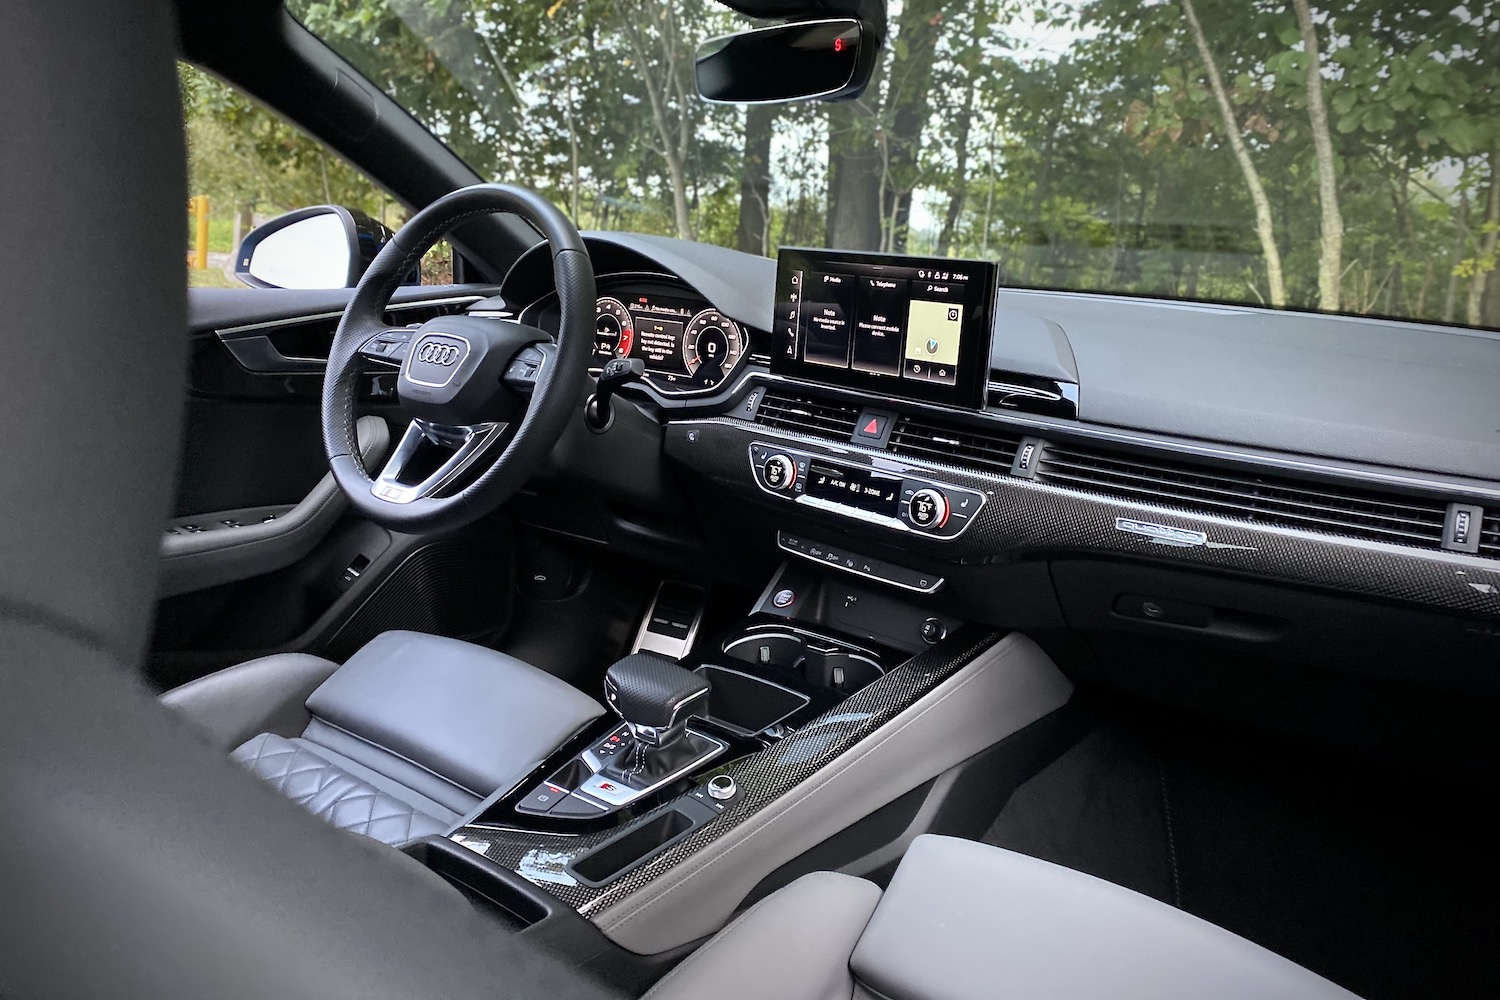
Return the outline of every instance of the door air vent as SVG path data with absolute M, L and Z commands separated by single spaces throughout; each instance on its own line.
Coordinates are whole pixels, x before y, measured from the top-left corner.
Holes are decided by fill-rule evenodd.
M 1048 442 L 1038 465 L 1036 481 L 1119 499 L 1179 508 L 1195 513 L 1209 513 L 1265 525 L 1293 528 L 1440 550 L 1447 504 L 1441 501 L 1194 464 L 1170 458 L 1136 456 L 1084 446 Z M 1500 523 L 1486 519 L 1484 537 L 1500 555 Z
M 951 465 L 1008 476 L 1021 436 L 921 417 L 901 416 L 897 421 L 890 438 L 888 450 L 892 453 L 912 458 L 935 460 Z
M 816 401 L 802 396 L 777 392 L 767 392 L 756 411 L 755 422 L 766 426 L 846 441 L 852 437 L 859 410 L 856 406 Z

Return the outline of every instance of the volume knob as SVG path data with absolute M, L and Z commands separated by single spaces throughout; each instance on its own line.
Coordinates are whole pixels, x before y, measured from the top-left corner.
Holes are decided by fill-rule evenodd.
M 766 459 L 762 467 L 762 473 L 766 484 L 770 489 L 780 491 L 789 491 L 794 487 L 797 475 L 796 465 L 792 458 L 784 454 L 775 454 Z
M 948 500 L 942 491 L 931 488 L 917 490 L 908 503 L 908 515 L 912 523 L 919 528 L 926 530 L 934 530 L 941 529 L 948 519 L 950 510 Z

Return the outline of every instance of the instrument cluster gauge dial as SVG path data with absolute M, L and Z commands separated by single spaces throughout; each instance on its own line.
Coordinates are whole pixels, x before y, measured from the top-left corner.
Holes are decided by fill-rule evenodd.
M 745 337 L 739 325 L 711 308 L 698 312 L 688 324 L 682 341 L 683 363 L 689 373 L 701 387 L 710 388 L 719 384 L 727 372 L 731 371 L 744 353 Z
M 600 297 L 597 302 L 596 332 L 593 352 L 597 358 L 603 359 L 628 357 L 634 345 L 635 335 L 633 319 L 625 306 L 620 300 L 610 297 Z

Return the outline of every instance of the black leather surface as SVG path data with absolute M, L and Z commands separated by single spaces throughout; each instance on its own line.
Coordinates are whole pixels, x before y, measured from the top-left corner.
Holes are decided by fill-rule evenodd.
M 159 596 L 167 597 L 258 576 L 290 565 L 312 551 L 349 507 L 347 499 L 330 474 L 324 476 L 296 506 L 273 521 L 192 534 L 165 534 L 161 544 L 162 564 Z M 371 465 L 383 460 L 391 441 L 387 423 L 379 417 L 366 416 L 357 420 L 357 437 L 363 461 Z
M 453 892 L 385 849 L 326 826 L 203 742 L 152 697 L 136 678 L 154 596 L 160 525 L 168 516 L 184 384 L 183 151 L 170 10 L 161 0 L 106 5 L 88 0 L 19 0 L 6 5 L 0 39 L 0 183 L 7 205 L 0 217 L 0 346 L 7 360 L 0 410 L 0 567 L 0 812 L 8 821 L 0 850 L 0 992 L 7 996 L 214 997 L 593 997 L 600 990 L 468 908 L 456 904 Z
M 512 785 L 542 763 L 546 756 L 604 712 L 601 705 L 551 675 L 497 651 L 456 640 L 413 632 L 386 632 L 365 645 L 306 700 L 312 715 L 465 787 L 480 798 Z
M 301 653 L 280 653 L 258 658 L 196 679 L 164 693 L 160 701 L 203 732 L 213 746 L 227 752 L 260 733 L 272 733 L 289 737 L 302 733 L 311 718 L 304 705 L 309 695 L 338 668 L 338 664 L 323 658 Z
M 405 797 L 364 780 L 332 761 L 313 744 L 265 733 L 253 738 L 235 751 L 231 757 L 297 804 L 337 828 L 356 833 L 392 846 L 398 846 L 423 836 L 445 834 L 453 820 L 429 814 Z
M 605 686 L 606 698 L 614 709 L 626 720 L 643 726 L 664 727 L 687 717 L 674 713 L 674 708 L 686 700 L 703 697 L 709 691 L 709 683 L 703 676 L 688 670 L 676 662 L 658 654 L 643 652 L 624 657 L 607 669 Z

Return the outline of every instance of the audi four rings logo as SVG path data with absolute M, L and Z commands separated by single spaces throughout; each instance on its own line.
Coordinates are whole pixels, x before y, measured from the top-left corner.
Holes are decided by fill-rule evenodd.
M 428 341 L 419 348 L 416 359 L 421 362 L 446 367 L 455 364 L 462 352 L 460 347 L 435 341 Z

